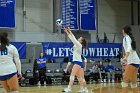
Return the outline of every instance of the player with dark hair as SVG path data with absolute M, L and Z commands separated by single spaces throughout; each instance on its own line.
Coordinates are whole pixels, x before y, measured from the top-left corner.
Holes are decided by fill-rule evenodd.
M 17 74 L 19 77 L 19 79 L 22 75 L 21 74 L 21 63 L 19 57 L 18 51 L 17 51 L 16 47 L 11 44 L 9 44 L 8 35 L 6 32 L 2 32 L 4 33 L 0 33 L 0 82 L 5 89 L 8 93 L 20 93 L 18 92 L 19 88 L 18 79 Z
M 125 66 L 125 70 L 124 72 L 122 85 L 123 91 L 123 93 L 128 93 L 128 83 L 131 82 L 131 87 L 133 91 L 133 93 L 138 93 L 137 86 L 137 77 L 138 69 L 140 64 L 140 60 L 137 54 L 136 49 L 136 42 L 134 37 L 132 33 L 132 30 L 130 26 L 125 26 L 122 31 L 124 37 L 123 40 L 123 45 L 125 52 L 125 56 L 124 54 L 123 60 L 127 65 Z

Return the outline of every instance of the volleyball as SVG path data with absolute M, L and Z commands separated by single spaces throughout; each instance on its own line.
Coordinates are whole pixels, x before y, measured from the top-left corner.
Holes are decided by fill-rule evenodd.
M 56 25 L 59 26 L 61 26 L 63 22 L 61 19 L 57 19 L 56 21 Z

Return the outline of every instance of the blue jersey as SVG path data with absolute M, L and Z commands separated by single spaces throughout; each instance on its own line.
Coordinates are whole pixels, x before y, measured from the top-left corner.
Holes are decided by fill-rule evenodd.
M 42 64 L 38 64 L 38 67 L 39 69 L 47 67 L 46 66 L 46 58 L 39 58 L 38 57 L 37 62 L 41 62 L 39 63 L 44 62 Z
M 105 71 L 105 67 L 103 65 L 99 65 L 99 67 L 98 65 L 99 71 Z
M 106 68 L 107 73 L 108 72 L 116 70 L 115 69 L 113 65 L 108 65 Z

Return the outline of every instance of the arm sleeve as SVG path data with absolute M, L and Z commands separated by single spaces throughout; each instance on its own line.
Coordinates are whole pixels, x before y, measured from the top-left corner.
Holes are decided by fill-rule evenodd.
M 15 63 L 18 73 L 19 74 L 21 74 L 21 62 L 20 61 L 18 52 L 16 48 L 14 48 L 14 52 L 13 55 Z
M 132 50 L 131 43 L 131 38 L 127 37 L 125 37 L 126 47 L 127 45 L 126 50 L 126 52 L 130 52 Z
M 114 71 L 115 69 L 114 65 L 113 67 L 112 67 Z
M 108 65 L 107 67 L 105 67 L 106 72 L 110 72 L 109 71 Z
M 79 43 L 73 34 L 69 34 L 68 36 L 73 43 L 73 44 L 77 46 L 81 46 L 80 41 Z

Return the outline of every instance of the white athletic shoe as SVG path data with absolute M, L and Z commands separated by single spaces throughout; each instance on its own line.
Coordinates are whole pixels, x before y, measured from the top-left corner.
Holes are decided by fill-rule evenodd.
M 88 93 L 88 89 L 85 89 L 85 93 Z
M 100 82 L 101 83 L 103 83 L 102 79 Z
M 113 83 L 116 81 L 112 80 L 112 84 Z
M 85 89 L 83 88 L 79 88 L 81 89 L 77 92 L 80 93 L 85 93 Z
M 73 91 L 69 88 L 65 88 L 62 92 L 67 93 L 71 92 Z
M 44 87 L 46 85 L 46 81 L 44 81 Z
M 106 82 L 106 79 L 104 79 L 104 82 Z
M 40 86 L 41 86 L 40 80 L 37 85 Z
M 110 79 L 109 78 L 108 83 L 110 83 Z

